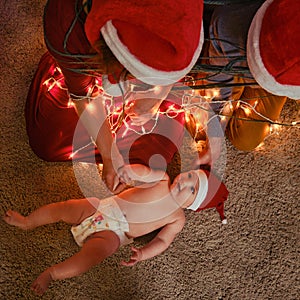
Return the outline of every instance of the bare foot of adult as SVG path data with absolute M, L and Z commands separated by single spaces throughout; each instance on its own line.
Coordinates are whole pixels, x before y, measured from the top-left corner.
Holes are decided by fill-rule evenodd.
M 5 222 L 11 225 L 16 226 L 24 230 L 28 229 L 28 223 L 26 219 L 27 218 L 23 216 L 17 212 L 10 210 L 8 210 L 3 218 Z
M 47 270 L 44 271 L 44 272 L 40 274 L 37 278 L 32 284 L 31 286 L 31 290 L 35 292 L 35 294 L 39 295 L 43 295 L 48 288 L 50 283 L 51 283 L 52 279 L 50 272 Z

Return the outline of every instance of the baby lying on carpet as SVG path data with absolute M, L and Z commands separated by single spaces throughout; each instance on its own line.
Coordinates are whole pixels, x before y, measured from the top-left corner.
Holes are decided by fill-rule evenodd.
M 200 170 L 196 170 L 179 174 L 171 185 L 168 176 L 164 171 L 152 170 L 142 165 L 129 165 L 124 167 L 123 173 L 126 181 L 131 180 L 136 180 L 144 183 L 128 189 L 121 193 L 102 200 L 95 198 L 76 199 L 44 205 L 25 217 L 14 211 L 8 210 L 3 218 L 7 223 L 25 230 L 33 229 L 43 225 L 63 221 L 72 225 L 71 231 L 77 244 L 82 247 L 79 252 L 62 262 L 47 268 L 33 283 L 31 288 L 37 295 L 42 295 L 53 280 L 60 280 L 80 275 L 99 263 L 117 251 L 120 246 L 128 244 L 135 238 L 149 233 L 157 229 L 161 228 L 158 234 L 147 244 L 139 249 L 132 247 L 132 254 L 129 260 L 120 262 L 125 266 L 132 266 L 139 262 L 153 257 L 161 253 L 168 248 L 176 236 L 182 229 L 185 223 L 185 216 L 183 208 L 190 209 L 196 211 L 211 207 L 217 207 L 221 217 L 224 221 L 223 203 L 227 198 L 228 192 L 224 184 L 217 179 L 213 174 Z

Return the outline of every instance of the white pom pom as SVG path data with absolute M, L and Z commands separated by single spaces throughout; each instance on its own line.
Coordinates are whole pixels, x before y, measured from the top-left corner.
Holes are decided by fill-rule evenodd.
M 222 222 L 222 224 L 226 225 L 227 223 L 227 219 L 223 219 Z

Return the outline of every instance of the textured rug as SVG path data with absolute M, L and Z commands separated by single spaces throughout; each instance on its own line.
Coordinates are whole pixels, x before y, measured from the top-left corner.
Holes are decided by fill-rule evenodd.
M 299 129 L 287 127 L 267 138 L 263 147 L 251 152 L 239 152 L 227 143 L 225 156 L 224 179 L 231 194 L 226 204 L 227 225 L 222 225 L 216 212 L 212 209 L 196 215 L 188 211 L 186 225 L 169 249 L 161 255 L 130 268 L 121 267 L 119 262 L 130 255 L 130 247 L 124 247 L 114 255 L 82 276 L 53 283 L 42 299 L 88 300 L 93 299 L 107 300 L 130 299 L 142 300 L 151 299 L 233 300 L 250 299 L 299 299 L 299 156 Z M 11 208 L 26 214 L 43 204 L 74 198 L 82 197 L 83 191 L 76 178 L 78 169 L 82 178 L 90 183 L 84 194 L 105 194 L 103 187 L 94 185 L 90 166 L 67 163 L 47 163 L 35 156 L 28 144 L 23 111 L 28 88 L 40 58 L 45 51 L 42 24 L 43 9 L 46 1 L 28 0 L 0 0 L 0 49 L 1 115 L 0 119 L 1 141 L 0 145 L 1 163 L 0 184 L 1 214 Z M 33 280 L 48 266 L 63 260 L 78 251 L 67 225 L 61 223 L 45 226 L 32 231 L 24 232 L 8 225 L 1 220 L 0 249 L 1 260 L 0 277 L 0 298 L 9 300 L 22 299 L 36 299 L 29 287 Z M 280 119 L 287 122 L 299 118 L 299 108 L 294 101 L 287 101 Z M 150 239 L 152 235 L 136 240 L 135 245 L 140 246 Z

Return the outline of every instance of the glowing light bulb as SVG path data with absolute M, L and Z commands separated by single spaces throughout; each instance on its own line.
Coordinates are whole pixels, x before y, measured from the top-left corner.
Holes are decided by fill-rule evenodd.
M 262 142 L 253 150 L 259 150 L 263 149 L 264 145 L 265 145 L 264 142 Z
M 226 116 L 222 116 L 220 117 L 221 121 L 225 122 L 224 121 L 226 120 Z
M 269 132 L 272 133 L 273 132 L 273 128 L 271 123 L 269 126 Z
M 68 107 L 70 108 L 75 106 L 72 100 L 70 98 L 68 102 Z
M 186 123 L 190 123 L 190 118 L 188 114 L 185 114 L 185 121 Z
M 251 114 L 252 110 L 248 107 L 242 106 L 244 107 L 242 107 L 246 116 L 252 115 Z
M 160 93 L 160 92 L 162 89 L 162 87 L 160 86 L 154 86 L 154 88 L 153 89 L 155 93 Z
M 90 102 L 85 104 L 87 105 L 85 106 L 87 111 L 92 114 L 95 114 L 97 110 L 96 104 L 94 102 Z
M 281 126 L 277 124 L 270 124 L 270 128 L 269 129 L 270 133 L 274 133 L 278 135 L 280 130 L 281 130 Z
M 213 98 L 216 98 L 220 96 L 220 90 L 218 89 L 213 89 Z

